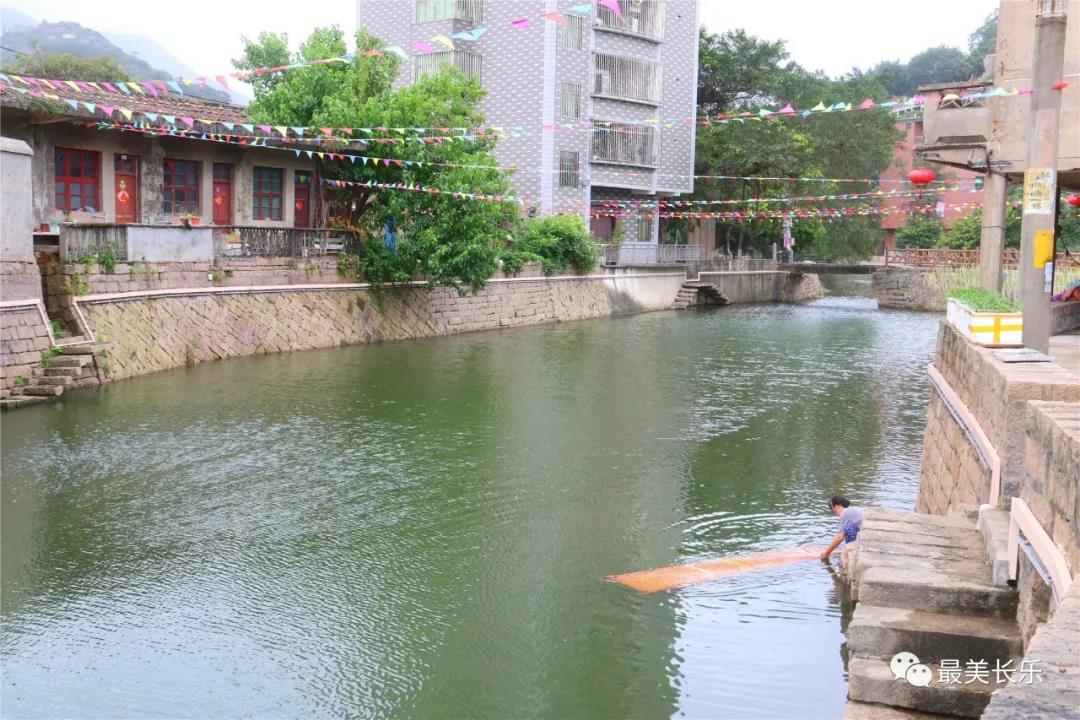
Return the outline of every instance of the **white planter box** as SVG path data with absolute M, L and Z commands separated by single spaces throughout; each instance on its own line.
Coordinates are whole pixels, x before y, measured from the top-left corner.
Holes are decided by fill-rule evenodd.
M 1023 347 L 1022 334 L 1022 312 L 976 312 L 960 301 L 950 298 L 947 307 L 947 320 L 968 339 L 977 344 L 990 347 Z

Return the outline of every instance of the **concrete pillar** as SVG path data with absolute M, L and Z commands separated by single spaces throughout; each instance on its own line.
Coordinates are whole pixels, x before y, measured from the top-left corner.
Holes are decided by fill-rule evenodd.
M 1062 79 L 1066 36 L 1066 0 L 1040 0 L 1035 22 L 1033 85 L 1025 178 L 1020 264 L 1021 305 L 1023 312 L 1023 343 L 1027 347 L 1044 352 L 1049 350 L 1054 238 L 1057 198 L 1056 184 L 1062 91 L 1051 88 Z
M 33 237 L 34 221 L 31 179 L 33 152 L 28 144 L 22 141 L 4 137 L 0 141 L 0 300 L 42 299 L 41 279 L 33 251 Z
M 982 225 L 980 239 L 980 283 L 983 288 L 999 293 L 1002 288 L 1002 256 L 1004 247 L 1007 203 L 1007 180 L 1003 174 L 988 172 L 985 184 L 982 209 Z

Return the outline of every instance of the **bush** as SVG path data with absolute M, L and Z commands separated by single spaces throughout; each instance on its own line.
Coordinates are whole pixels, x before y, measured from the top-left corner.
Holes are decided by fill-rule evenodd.
M 972 310 L 978 312 L 1017 312 L 1021 309 L 1015 301 L 998 293 L 979 287 L 962 287 L 950 291 L 947 297 L 957 300 L 968 306 Z
M 534 253 L 522 250 L 514 249 L 502 251 L 500 257 L 503 272 L 510 275 L 515 275 L 520 272 L 524 264 L 530 262 L 542 262 L 543 258 Z
M 529 219 L 525 222 L 523 236 L 515 245 L 512 252 L 525 253 L 537 257 L 542 262 L 545 274 L 556 274 L 565 272 L 571 267 L 582 273 L 590 272 L 596 265 L 598 258 L 598 249 L 582 218 L 577 215 L 553 215 Z
M 907 223 L 896 234 L 897 248 L 931 248 L 937 244 L 942 234 L 944 227 L 939 219 L 930 217 L 916 216 L 909 219 Z

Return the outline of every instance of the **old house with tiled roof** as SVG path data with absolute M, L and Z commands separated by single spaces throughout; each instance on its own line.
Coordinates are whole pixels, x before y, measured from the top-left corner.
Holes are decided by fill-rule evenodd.
M 201 100 L 175 93 L 119 95 L 84 85 L 66 93 L 22 92 L 13 84 L 0 83 L 0 118 L 4 136 L 26 142 L 32 150 L 33 228 L 55 225 L 69 218 L 87 222 L 134 224 L 171 223 L 182 217 L 196 223 L 224 226 L 312 227 L 315 194 L 311 186 L 317 179 L 316 161 L 285 148 L 212 141 L 205 133 L 225 133 L 236 125 L 250 122 L 243 107 Z M 146 123 L 148 117 L 190 133 L 183 137 L 132 129 L 132 120 Z

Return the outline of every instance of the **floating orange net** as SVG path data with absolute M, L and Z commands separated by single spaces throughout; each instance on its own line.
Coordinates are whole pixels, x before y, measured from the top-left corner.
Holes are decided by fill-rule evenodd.
M 695 584 L 745 572 L 818 559 L 824 548 L 803 546 L 779 551 L 773 551 L 739 557 L 722 558 L 609 576 L 603 579 L 619 583 L 643 593 L 650 593 Z

